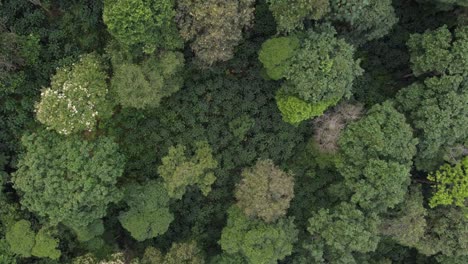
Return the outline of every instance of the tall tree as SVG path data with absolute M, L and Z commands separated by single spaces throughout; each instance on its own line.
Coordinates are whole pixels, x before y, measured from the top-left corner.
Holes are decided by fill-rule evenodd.
M 258 160 L 254 167 L 244 169 L 242 173 L 242 178 L 239 184 L 236 186 L 235 195 L 238 201 L 237 204 L 247 216 L 253 217 L 257 217 L 267 222 L 272 222 L 286 215 L 286 211 L 289 207 L 290 202 L 294 196 L 294 179 L 292 175 L 284 172 L 279 168 L 270 160 Z
M 375 250 L 379 241 L 377 229 L 379 222 L 379 218 L 373 213 L 367 215 L 352 204 L 344 202 L 330 209 L 321 209 L 309 219 L 309 225 L 307 229 L 312 236 L 314 241 L 314 245 L 312 250 L 317 250 L 321 251 L 321 257 L 317 261 L 333 261 L 334 255 L 342 257 L 347 256 L 352 259 L 349 255 L 354 252 L 358 252 L 362 253 L 371 252 Z
M 120 213 L 119 220 L 123 227 L 131 233 L 132 237 L 139 241 L 153 238 L 166 232 L 174 218 L 173 214 L 169 210 L 168 205 L 169 201 L 169 197 L 164 187 L 160 182 L 152 181 L 141 185 L 133 184 L 126 187 L 125 191 L 124 200 L 130 208 L 127 211 Z
M 159 106 L 162 99 L 171 95 L 179 90 L 183 83 L 182 71 L 184 64 L 183 54 L 179 52 L 162 52 L 157 56 L 153 56 L 143 61 L 141 65 L 130 63 L 121 64 L 115 66 L 115 72 L 112 78 L 112 89 L 117 95 L 118 100 L 123 107 L 132 107 L 141 109 L 155 107 Z
M 431 198 L 429 204 L 432 208 L 439 205 L 453 205 L 468 209 L 467 201 L 468 197 L 468 157 L 465 157 L 463 160 L 453 166 L 446 164 L 440 167 L 440 169 L 435 172 L 428 175 L 428 179 L 435 182 L 437 184 L 432 188 L 436 191 Z
M 195 150 L 191 157 L 187 157 L 187 152 L 186 147 L 182 145 L 178 145 L 174 147 L 170 147 L 168 155 L 162 158 L 162 165 L 158 167 L 158 172 L 164 180 L 164 184 L 170 197 L 173 198 L 180 199 L 184 194 L 188 185 L 197 185 L 205 196 L 211 191 L 211 186 L 216 179 L 213 170 L 219 165 L 212 155 L 212 151 L 207 142 L 201 141 L 195 143 Z
M 341 154 L 341 161 L 338 167 L 339 172 L 343 175 L 345 185 L 352 193 L 351 201 L 355 202 L 363 208 L 370 210 L 384 211 L 388 208 L 402 202 L 410 182 L 410 171 L 412 163 L 412 159 L 416 152 L 416 146 L 417 140 L 413 138 L 412 128 L 406 123 L 404 115 L 396 111 L 391 102 L 386 102 L 380 105 L 376 105 L 370 109 L 366 116 L 356 122 L 349 125 L 342 134 L 339 143 Z
M 122 193 L 116 186 L 117 180 L 123 173 L 125 163 L 123 155 L 119 153 L 117 144 L 109 138 L 102 137 L 92 141 L 87 141 L 77 136 L 73 136 L 66 138 L 53 132 L 41 131 L 25 135 L 22 140 L 25 151 L 18 163 L 18 169 L 13 175 L 14 188 L 20 193 L 21 204 L 30 211 L 48 219 L 51 224 L 62 223 L 71 227 L 84 227 L 96 220 L 106 215 L 107 206 L 111 203 L 119 201 L 122 197 Z
M 282 113 L 284 121 L 297 125 L 302 121 L 320 115 L 329 107 L 335 104 L 343 97 L 349 97 L 352 84 L 355 77 L 361 74 L 362 70 L 359 66 L 359 60 L 353 59 L 354 48 L 343 40 L 336 37 L 336 31 L 329 25 L 323 25 L 313 30 L 309 30 L 301 40 L 299 48 L 295 48 L 294 38 L 286 39 L 269 40 L 262 47 L 259 58 L 263 62 L 268 74 L 273 73 L 272 79 L 285 78 L 286 81 L 277 93 L 276 98 L 278 107 Z M 277 56 L 272 51 L 277 50 L 285 40 L 289 41 L 289 51 L 284 53 L 284 58 L 279 61 L 272 63 L 267 58 Z
M 153 53 L 157 48 L 170 49 L 182 48 L 182 44 L 174 20 L 175 15 L 174 4 L 175 0 L 117 0 L 119 1 L 106 0 L 104 2 L 103 19 L 112 35 L 120 42 L 129 47 L 139 44 L 143 46 L 143 50 L 147 53 Z
M 255 0 L 227 0 L 223 1 L 211 0 L 179 0 L 177 8 L 177 20 L 182 38 L 187 41 L 191 41 L 191 46 L 196 56 L 203 64 L 210 65 L 216 62 L 229 60 L 233 57 L 234 49 L 242 39 L 242 33 L 243 29 L 250 27 L 252 22 L 254 9 L 253 6 Z
M 108 96 L 108 89 L 106 81 L 107 76 L 98 57 L 90 54 L 81 57 L 79 61 L 70 68 L 66 67 L 58 69 L 56 74 L 52 78 L 51 83 L 51 87 L 44 89 L 41 93 L 41 99 L 36 106 L 36 118 L 50 129 L 54 129 L 58 133 L 66 135 L 86 130 L 91 131 L 95 129 L 97 119 L 110 116 L 112 109 Z
M 295 227 L 293 222 L 293 218 L 280 218 L 276 223 L 267 224 L 260 220 L 250 219 L 236 206 L 232 206 L 228 211 L 228 219 L 226 227 L 223 230 L 219 243 L 224 251 L 229 254 L 239 253 L 245 256 L 249 263 L 264 263 L 273 264 L 291 254 L 293 245 L 297 240 L 297 236 L 298 232 Z

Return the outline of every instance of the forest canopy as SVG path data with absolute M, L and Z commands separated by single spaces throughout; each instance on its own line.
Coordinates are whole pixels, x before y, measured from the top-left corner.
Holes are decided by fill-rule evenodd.
M 468 0 L 21 0 L 0 0 L 0 264 L 298 264 L 329 263 L 468 264 Z

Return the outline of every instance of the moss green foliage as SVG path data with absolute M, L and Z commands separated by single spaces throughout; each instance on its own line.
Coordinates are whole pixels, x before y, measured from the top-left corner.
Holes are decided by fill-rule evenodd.
M 268 222 L 272 222 L 286 215 L 286 211 L 289 207 L 289 203 L 294 196 L 294 180 L 292 175 L 285 172 L 279 168 L 270 160 L 258 160 L 254 167 L 244 169 L 242 173 L 242 178 L 236 188 L 235 195 L 238 201 L 237 206 L 242 209 L 245 214 L 251 217 L 256 217 Z
M 190 185 L 197 185 L 205 196 L 211 191 L 211 186 L 216 179 L 213 171 L 218 165 L 217 161 L 213 158 L 211 149 L 207 142 L 195 142 L 195 149 L 192 156 L 187 157 L 186 147 L 182 145 L 178 145 L 169 149 L 169 154 L 162 159 L 162 165 L 158 168 L 158 172 L 164 180 L 164 184 L 167 189 L 169 196 L 173 198 L 180 199 L 186 191 L 186 187 Z
M 290 36 L 292 37 L 281 37 L 273 38 L 269 39 L 263 43 L 261 49 L 259 53 L 259 59 L 265 68 L 268 75 L 271 79 L 275 80 L 279 80 L 285 76 L 290 65 L 287 59 L 291 59 L 294 55 L 300 44 L 298 37 Z
M 304 27 L 303 23 L 305 19 L 309 19 L 318 20 L 324 17 L 328 13 L 329 9 L 329 0 L 292 0 L 294 1 L 286 0 L 268 0 L 269 7 L 277 23 L 278 27 L 278 31 L 285 32 L 290 32 L 296 29 L 303 29 Z
M 35 237 L 35 243 L 32 249 L 31 254 L 36 257 L 43 258 L 58 259 L 61 254 L 60 250 L 56 249 L 59 244 L 59 240 L 52 236 L 50 231 L 42 227 L 37 233 Z
M 122 176 L 124 164 L 124 157 L 118 152 L 118 145 L 109 138 L 100 138 L 94 141 L 86 141 L 77 136 L 65 138 L 52 132 L 41 131 L 23 137 L 22 141 L 25 151 L 18 164 L 18 169 L 15 173 L 13 180 L 15 187 L 21 195 L 21 203 L 24 207 L 40 216 L 47 217 L 52 224 L 63 223 L 67 225 L 80 227 L 85 226 L 96 220 L 105 216 L 108 204 L 119 201 L 123 196 L 116 186 L 117 179 Z
M 344 131 L 339 141 L 342 158 L 338 169 L 345 179 L 345 184 L 353 194 L 351 200 L 366 209 L 383 210 L 402 202 L 407 188 L 410 183 L 410 171 L 412 163 L 412 159 L 416 152 L 416 146 L 417 140 L 413 138 L 412 128 L 406 123 L 404 115 L 396 111 L 390 102 L 385 102 L 370 109 L 366 116 L 360 120 L 349 125 Z
M 228 221 L 226 226 L 223 230 L 219 243 L 224 251 L 230 254 L 240 253 L 245 256 L 249 263 L 275 263 L 280 260 L 291 254 L 293 244 L 297 239 L 297 233 L 292 218 L 283 218 L 274 223 L 267 224 L 260 220 L 253 220 L 248 218 L 237 206 L 233 206 L 228 211 Z
M 181 41 L 178 35 L 174 19 L 175 13 L 173 0 L 124 0 L 112 1 L 104 1 L 103 19 L 107 26 L 109 31 L 117 40 L 125 45 L 130 47 L 138 44 L 142 45 L 145 52 L 150 53 L 154 52 L 156 48 L 173 49 L 181 47 Z
M 154 181 L 152 182 L 148 182 L 143 185 L 133 185 L 126 187 L 126 192 L 124 198 L 130 209 L 121 213 L 119 217 L 119 220 L 123 227 L 131 233 L 132 237 L 139 241 L 141 241 L 155 237 L 165 232 L 174 218 L 168 207 L 169 199 L 167 192 L 162 184 Z
M 233 56 L 233 50 L 238 45 L 242 38 L 242 33 L 243 29 L 251 26 L 254 10 L 253 5 L 255 1 L 251 0 L 228 0 L 224 1 L 212 0 L 179 0 L 177 7 L 177 17 L 180 34 L 185 41 L 191 41 L 191 47 L 197 58 L 201 62 L 206 65 L 210 65 L 216 62 L 230 60 Z
M 8 230 L 5 237 L 10 247 L 10 249 L 13 253 L 23 257 L 31 257 L 31 250 L 33 249 L 35 241 L 35 234 L 33 230 L 31 230 L 31 223 L 26 220 L 20 220 L 13 225 L 10 230 Z
M 46 228 L 42 228 L 36 233 L 31 228 L 31 222 L 24 220 L 20 220 L 12 225 L 10 229 L 7 232 L 5 237 L 11 251 L 15 254 L 22 257 L 29 257 L 33 256 L 43 258 L 58 259 L 61 254 L 60 250 L 56 249 L 58 246 L 59 240 L 52 236 L 51 231 Z
M 468 157 L 466 157 L 454 166 L 447 164 L 442 166 L 434 173 L 428 174 L 428 179 L 435 182 L 434 190 L 435 192 L 431 198 L 429 204 L 431 208 L 440 205 L 455 205 L 461 207 L 466 207 L 466 201 L 468 198 Z
M 80 58 L 80 60 L 70 68 L 66 67 L 58 69 L 56 74 L 52 78 L 51 83 L 51 87 L 44 89 L 41 93 L 41 99 L 36 106 L 36 116 L 39 121 L 51 129 L 65 135 L 86 130 L 92 132 L 95 128 L 97 119 L 108 116 L 111 110 L 107 100 L 108 90 L 106 80 L 107 76 L 98 58 L 94 55 L 87 55 Z
M 182 54 L 178 52 L 164 52 L 157 56 L 153 56 L 146 60 L 140 65 L 132 64 L 125 64 L 117 65 L 112 80 L 112 89 L 117 95 L 119 102 L 123 107 L 146 108 L 159 106 L 162 99 L 178 91 L 183 83 L 183 78 L 181 71 L 184 65 L 184 59 Z

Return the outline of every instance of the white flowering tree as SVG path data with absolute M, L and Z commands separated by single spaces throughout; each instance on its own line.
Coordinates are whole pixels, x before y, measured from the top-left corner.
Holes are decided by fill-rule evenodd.
M 79 61 L 71 66 L 58 69 L 56 74 L 52 78 L 51 83 L 51 87 L 44 89 L 41 94 L 41 100 L 36 105 L 36 114 L 38 120 L 49 128 L 55 130 L 59 133 L 65 135 L 82 131 L 91 131 L 95 128 L 97 119 L 107 116 L 111 113 L 111 106 L 108 100 L 107 76 L 98 58 L 94 55 L 89 54 L 81 57 Z

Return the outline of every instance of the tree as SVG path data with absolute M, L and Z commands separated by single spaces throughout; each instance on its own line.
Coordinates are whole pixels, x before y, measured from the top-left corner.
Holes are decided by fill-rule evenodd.
M 202 252 L 198 247 L 195 241 L 180 243 L 173 243 L 169 251 L 165 256 L 162 264 L 177 264 L 181 263 L 194 264 L 204 264 L 205 262 Z
M 342 131 L 346 126 L 347 124 L 360 118 L 363 110 L 363 106 L 358 104 L 356 105 L 348 103 L 341 103 L 331 110 L 326 112 L 325 114 L 315 119 L 314 120 L 314 139 L 315 143 L 319 150 L 325 153 L 336 153 L 338 149 L 338 140 L 340 137 Z
M 424 235 L 427 225 L 426 221 L 427 211 L 423 204 L 424 201 L 420 186 L 416 187 L 412 187 L 402 203 L 394 210 L 390 212 L 383 218 L 382 223 L 379 228 L 381 233 L 386 236 L 389 236 L 400 244 L 405 246 L 412 247 L 418 243 Z
M 447 74 L 451 75 L 460 74 L 465 74 L 467 71 L 468 63 L 465 59 L 466 54 L 468 51 L 468 47 L 467 43 L 468 39 L 468 26 L 460 27 L 456 28 L 454 34 L 451 33 L 445 25 L 433 31 L 427 31 L 422 34 L 412 34 L 407 43 L 410 51 L 410 55 L 413 73 L 417 76 L 419 76 L 425 73 L 442 74 Z
M 448 257 L 460 257 L 468 255 L 466 250 L 468 247 L 468 231 L 466 227 L 468 223 L 468 219 L 465 213 L 457 207 L 437 207 L 429 211 L 426 220 L 427 226 L 423 236 L 414 247 L 422 254 L 430 256 L 440 253 Z
M 32 249 L 31 254 L 34 256 L 41 258 L 49 258 L 54 260 L 58 259 L 61 255 L 61 251 L 57 249 L 59 244 L 59 240 L 52 236 L 51 232 L 45 228 L 41 228 L 37 233 L 35 237 L 35 243 Z
M 288 60 L 292 58 L 299 47 L 300 46 L 300 42 L 298 38 L 293 36 L 283 37 L 271 38 L 263 43 L 259 52 L 259 59 L 262 64 L 266 70 L 267 75 L 274 80 L 278 80 L 282 78 L 286 75 L 289 65 Z
M 186 148 L 185 146 L 181 145 L 170 147 L 168 155 L 162 158 L 162 165 L 158 167 L 158 172 L 164 180 L 164 185 L 166 188 L 170 197 L 172 198 L 181 199 L 186 190 L 186 187 L 190 185 L 197 185 L 205 196 L 211 191 L 211 185 L 215 182 L 216 178 L 212 170 L 216 168 L 218 163 L 217 162 L 212 155 L 212 151 L 207 142 L 200 141 L 195 143 L 195 150 L 191 158 L 187 157 Z
M 283 32 L 290 32 L 298 29 L 302 30 L 304 27 L 303 23 L 305 19 L 319 20 L 325 16 L 329 11 L 330 5 L 328 0 L 267 0 L 270 9 L 276 21 L 278 31 Z
M 142 241 L 148 239 L 153 238 L 166 232 L 174 218 L 173 214 L 169 210 L 168 205 L 169 201 L 169 197 L 164 187 L 161 183 L 154 181 L 145 183 L 144 185 L 133 184 L 127 187 L 126 187 L 124 199 L 130 209 L 121 213 L 119 217 L 119 220 L 123 227 L 131 233 L 132 237 L 138 241 Z
M 468 107 L 466 103 L 468 99 L 468 91 L 467 87 L 468 83 L 465 78 L 459 75 L 444 75 L 440 77 L 433 77 L 426 79 L 423 83 L 417 82 L 402 90 L 397 95 L 398 109 L 407 114 L 408 118 L 412 123 L 420 142 L 418 145 L 418 154 L 415 161 L 416 167 L 420 170 L 428 171 L 435 170 L 443 161 L 445 153 L 450 147 L 465 143 L 468 138 Z
M 366 42 L 380 38 L 386 35 L 398 21 L 393 8 L 391 0 L 372 0 L 368 1 L 356 0 L 330 0 L 330 12 L 326 17 L 326 19 L 332 22 L 336 27 L 338 32 L 345 37 L 351 43 L 358 46 L 362 45 Z
M 309 225 L 307 229 L 312 236 L 315 242 L 315 248 L 319 245 L 323 245 L 322 250 L 326 260 L 329 251 L 341 256 L 357 252 L 364 253 L 374 251 L 377 247 L 379 241 L 379 237 L 377 233 L 377 229 L 379 222 L 379 218 L 373 213 L 367 215 L 350 203 L 342 202 L 331 209 L 321 209 L 309 219 Z
M 108 204 L 119 201 L 123 195 L 116 186 L 117 180 L 123 173 L 125 163 L 124 158 L 118 151 L 118 145 L 109 138 L 102 137 L 92 141 L 87 141 L 77 136 L 63 137 L 52 132 L 41 131 L 26 135 L 22 139 L 25 152 L 18 162 L 18 169 L 13 175 L 14 188 L 19 192 L 22 206 L 42 217 L 47 217 L 52 225 L 62 223 L 71 227 L 84 227 L 96 220 L 105 216 Z
M 120 104 L 125 107 L 132 107 L 141 109 L 159 106 L 162 98 L 167 97 L 179 90 L 183 83 L 183 77 L 181 74 L 184 64 L 183 54 L 178 52 L 163 52 L 156 57 L 153 56 L 143 62 L 142 65 L 128 64 L 117 65 L 112 80 L 112 87 L 118 97 Z
M 257 217 L 268 223 L 275 221 L 279 218 L 285 216 L 290 202 L 294 196 L 294 179 L 292 175 L 284 172 L 279 168 L 270 160 L 258 160 L 254 167 L 244 169 L 242 173 L 242 180 L 236 185 L 235 196 L 238 200 L 237 204 L 248 217 Z
M 120 42 L 129 47 L 140 44 L 146 53 L 153 53 L 157 48 L 170 49 L 182 48 L 182 42 L 178 34 L 174 19 L 175 15 L 174 4 L 174 0 L 120 0 L 116 1 L 106 0 L 103 12 L 103 19 L 108 28 L 110 33 Z
M 52 78 L 51 83 L 51 87 L 44 89 L 41 93 L 41 99 L 36 106 L 36 118 L 50 129 L 57 131 L 58 133 L 66 135 L 86 130 L 91 131 L 95 129 L 97 119 L 109 116 L 112 110 L 110 102 L 107 100 L 108 94 L 108 90 L 106 82 L 107 76 L 98 58 L 94 55 L 86 55 L 81 57 L 79 61 L 70 68 L 66 67 L 58 69 L 56 74 Z
M 436 185 L 432 187 L 435 191 L 434 195 L 430 198 L 429 206 L 433 208 L 439 205 L 455 205 L 464 208 L 468 207 L 466 201 L 468 198 L 468 157 L 465 157 L 463 160 L 453 166 L 446 164 L 442 166 L 434 174 L 429 174 L 427 178 L 432 181 L 436 182 Z
M 40 50 L 39 39 L 37 35 L 32 34 L 25 36 L 20 35 L 7 31 L 0 20 L 0 95 L 7 93 L 14 93 L 22 84 L 23 86 L 26 78 L 25 73 L 22 69 L 29 64 L 30 65 L 37 64 Z
M 427 3 L 433 3 L 439 6 L 444 9 L 445 9 L 455 6 L 453 5 L 465 6 L 463 7 L 468 7 L 468 1 L 466 0 L 418 0 L 418 2 Z
M 234 254 L 239 253 L 245 256 L 249 263 L 275 263 L 280 260 L 291 254 L 293 245 L 297 240 L 298 231 L 296 230 L 293 222 L 293 218 L 280 218 L 277 222 L 268 224 L 260 220 L 250 219 L 242 213 L 241 209 L 236 206 L 232 206 L 228 211 L 228 218 L 226 227 L 223 229 L 219 243 L 224 251 L 229 254 Z
M 13 225 L 10 230 L 8 230 L 5 237 L 9 245 L 12 252 L 22 257 L 31 257 L 31 252 L 34 246 L 35 242 L 35 234 L 33 230 L 31 230 L 31 223 L 26 220 L 20 220 Z
M 389 101 L 372 107 L 364 118 L 347 126 L 339 141 L 342 162 L 338 165 L 338 169 L 344 178 L 344 183 L 352 193 L 351 200 L 367 210 L 385 210 L 394 206 L 402 201 L 410 182 L 410 171 L 412 163 L 412 159 L 415 154 L 417 141 L 413 138 L 412 129 L 406 122 L 405 117 L 396 110 Z
M 229 60 L 233 57 L 234 49 L 242 39 L 242 29 L 250 27 L 253 17 L 254 8 L 252 7 L 255 1 L 251 0 L 228 0 L 224 1 L 210 0 L 179 0 L 178 4 L 176 17 L 182 38 L 186 41 L 192 41 L 191 47 L 198 59 L 205 65 L 210 65 L 216 62 Z
M 273 73 L 273 79 L 285 78 L 286 81 L 276 95 L 278 107 L 282 113 L 284 121 L 296 125 L 302 121 L 312 117 L 321 115 L 328 107 L 335 104 L 343 97 L 349 97 L 352 84 L 355 77 L 362 74 L 362 70 L 359 66 L 359 60 L 355 61 L 353 58 L 354 48 L 341 39 L 336 38 L 336 31 L 328 24 L 309 31 L 301 41 L 299 48 L 295 48 L 293 44 L 288 52 L 278 61 L 266 60 L 267 56 L 277 56 L 269 50 L 277 50 L 278 40 L 271 40 L 270 44 L 266 42 L 262 47 L 259 58 L 267 69 L 267 73 Z

